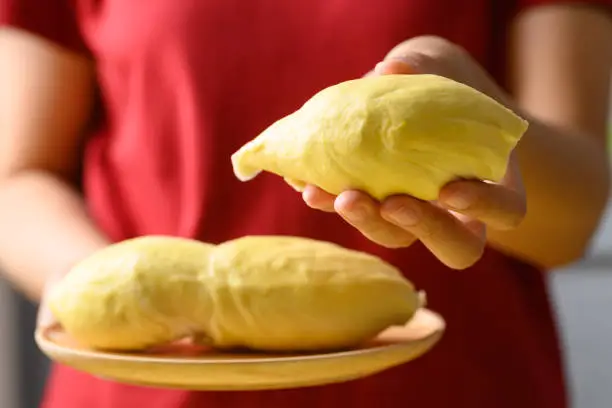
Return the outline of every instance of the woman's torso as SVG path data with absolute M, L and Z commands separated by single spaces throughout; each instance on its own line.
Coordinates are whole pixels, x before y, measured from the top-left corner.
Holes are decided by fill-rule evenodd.
M 61 367 L 54 370 L 45 408 L 124 408 L 139 406 L 151 408 L 284 407 L 390 407 L 414 404 L 430 407 L 563 408 L 565 399 L 556 337 L 541 272 L 489 249 L 480 263 L 466 272 L 447 270 L 419 245 L 403 250 L 388 250 L 372 244 L 336 216 L 311 210 L 303 204 L 300 197 L 279 178 L 266 174 L 249 183 L 240 183 L 233 175 L 230 154 L 278 118 L 294 110 L 319 89 L 366 73 L 396 44 L 414 35 L 437 34 L 460 44 L 486 65 L 492 48 L 489 0 L 432 1 L 428 0 L 318 0 L 314 1 L 172 0 L 75 0 L 85 41 L 97 60 L 105 113 L 102 129 L 89 140 L 85 153 L 84 188 L 91 214 L 113 241 L 146 234 L 171 234 L 218 242 L 248 234 L 290 234 L 329 240 L 380 255 L 402 269 L 417 286 L 427 291 L 430 306 L 448 319 L 448 333 L 436 349 L 416 362 L 367 379 L 334 386 L 298 390 L 245 393 L 190 393 L 172 390 L 156 390 L 110 383 Z

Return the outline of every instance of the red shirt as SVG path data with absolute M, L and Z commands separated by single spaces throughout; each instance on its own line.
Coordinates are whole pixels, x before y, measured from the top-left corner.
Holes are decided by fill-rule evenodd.
M 0 0 L 0 22 L 29 30 L 72 49 L 92 54 L 97 62 L 104 112 L 100 128 L 87 141 L 84 164 L 84 187 L 89 210 L 97 223 L 114 241 L 145 234 L 170 234 L 217 242 L 248 234 L 291 234 L 328 240 L 380 255 L 401 268 L 410 279 L 427 292 L 431 307 L 448 319 L 448 333 L 431 353 L 412 363 L 369 378 L 338 385 L 283 391 L 236 393 L 159 390 L 107 382 L 62 366 L 54 367 L 44 408 L 193 408 L 358 407 L 564 408 L 566 399 L 560 354 L 543 272 L 491 249 L 477 265 L 464 272 L 450 271 L 419 245 L 403 250 L 387 250 L 369 242 L 337 216 L 311 210 L 279 177 L 264 175 L 249 183 L 241 183 L 234 178 L 229 155 L 272 122 L 291 112 L 321 88 L 367 73 L 395 44 L 415 35 L 437 34 L 462 45 L 501 80 L 501 36 L 497 36 L 513 13 L 535 3 L 555 3 L 551 1 L 518 0 L 513 9 L 499 9 L 502 1 L 472 0 L 437 1 L 431 0 L 270 0 L 266 1 L 222 0 Z M 489 5 L 498 3 L 495 13 Z

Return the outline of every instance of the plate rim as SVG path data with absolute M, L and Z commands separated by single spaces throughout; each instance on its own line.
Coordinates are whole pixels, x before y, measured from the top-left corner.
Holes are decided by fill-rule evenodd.
M 441 336 L 446 331 L 446 322 L 441 315 L 427 308 L 420 308 L 415 315 L 406 325 L 414 322 L 418 314 L 425 315 L 436 320 L 438 324 L 437 328 L 424 336 L 409 342 L 399 342 L 377 345 L 373 347 L 326 353 L 271 357 L 237 358 L 223 359 L 212 359 L 188 357 L 183 358 L 157 357 L 150 355 L 139 356 L 135 355 L 109 353 L 97 350 L 84 350 L 63 346 L 49 339 L 48 332 L 54 329 L 54 326 L 42 327 L 35 330 L 35 341 L 44 354 L 69 355 L 82 358 L 141 364 L 190 365 L 200 365 L 261 364 L 302 362 L 353 357 L 357 355 L 370 354 L 397 348 L 401 348 L 409 344 L 425 341 L 437 336 Z

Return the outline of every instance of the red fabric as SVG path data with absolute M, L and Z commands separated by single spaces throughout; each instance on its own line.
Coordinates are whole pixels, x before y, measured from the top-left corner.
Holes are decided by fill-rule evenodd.
M 150 389 L 112 383 L 63 367 L 54 367 L 44 408 L 174 408 L 375 407 L 417 406 L 435 408 L 564 408 L 566 401 L 557 337 L 541 271 L 489 249 L 482 261 L 466 272 L 449 271 L 419 245 L 405 250 L 387 250 L 372 244 L 334 215 L 311 211 L 280 178 L 266 175 L 246 184 L 234 179 L 229 158 L 236 149 L 275 120 L 299 107 L 305 100 L 323 87 L 365 74 L 399 41 L 421 34 L 438 34 L 462 45 L 490 69 L 491 29 L 504 24 L 492 22 L 489 0 L 427 1 L 423 0 L 329 0 L 291 1 L 195 0 L 175 1 L 75 0 L 71 10 L 60 0 L 0 0 L 0 22 L 19 26 L 79 51 L 84 43 L 97 60 L 105 113 L 102 129 L 90 138 L 85 154 L 84 183 L 89 210 L 103 230 L 116 240 L 147 234 L 171 234 L 218 242 L 248 234 L 291 234 L 329 240 L 380 255 L 400 267 L 412 281 L 427 291 L 431 307 L 448 319 L 448 333 L 436 349 L 418 361 L 363 380 L 337 385 L 289 391 L 238 393 L 191 393 L 183 391 Z
M 591 5 L 604 7 L 608 8 L 612 5 L 612 1 L 608 0 L 517 0 L 517 6 L 519 10 L 521 10 L 529 7 L 540 6 L 553 5 L 557 4 L 576 5 L 586 5 L 591 6 Z
M 71 0 L 46 0 L 42 1 L 30 0 L 23 1 L 17 0 L 0 0 L 0 26 L 7 24 L 19 28 L 24 29 L 66 47 L 79 52 L 86 52 L 87 48 L 83 42 L 74 10 Z

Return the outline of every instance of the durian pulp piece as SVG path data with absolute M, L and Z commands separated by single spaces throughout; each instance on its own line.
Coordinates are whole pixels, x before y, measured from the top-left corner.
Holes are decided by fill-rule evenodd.
M 50 308 L 67 333 L 80 343 L 93 348 L 111 350 L 139 350 L 188 336 L 193 336 L 219 348 L 245 347 L 257 350 L 274 351 L 326 350 L 350 347 L 370 338 L 391 325 L 406 323 L 423 303 L 423 297 L 394 267 L 374 256 L 351 250 L 326 242 L 294 237 L 255 236 L 236 239 L 217 246 L 178 238 L 150 236 L 126 241 L 109 246 L 81 262 L 62 280 L 50 295 Z
M 434 75 L 387 75 L 362 78 L 341 83 L 320 91 L 295 112 L 279 120 L 233 154 L 231 159 L 236 177 L 242 181 L 251 180 L 263 170 L 279 175 L 299 192 L 307 184 L 315 185 L 334 195 L 349 189 L 361 190 L 380 200 L 395 194 L 407 194 L 423 200 L 436 200 L 441 187 L 452 180 L 460 178 L 478 179 L 496 182 L 501 180 L 505 173 L 510 154 L 528 127 L 527 122 L 496 101 L 474 89 L 449 79 Z
M 215 275 L 208 283 L 215 310 L 205 330 L 213 345 L 220 348 L 244 347 L 261 350 L 311 350 L 338 349 L 353 346 L 373 337 L 389 326 L 406 324 L 422 304 L 423 298 L 397 269 L 375 256 L 347 249 L 331 243 L 287 236 L 255 236 L 241 238 L 219 245 L 213 252 L 210 271 Z
M 206 289 L 200 282 L 200 275 L 206 274 L 213 245 L 187 239 L 161 236 L 148 236 L 127 240 L 104 248 L 76 265 L 51 292 L 48 300 L 50 309 L 69 335 L 84 345 L 99 349 L 136 350 L 182 338 L 198 331 L 210 315 L 211 307 Z

